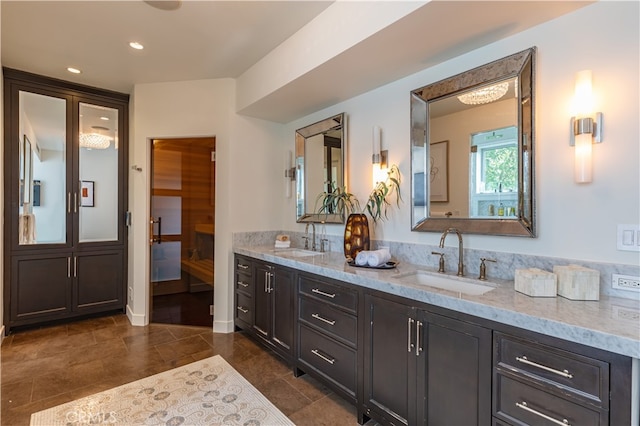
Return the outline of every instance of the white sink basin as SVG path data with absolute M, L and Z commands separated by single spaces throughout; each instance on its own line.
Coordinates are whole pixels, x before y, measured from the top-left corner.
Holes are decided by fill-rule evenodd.
M 299 249 L 292 249 L 288 250 L 276 251 L 276 255 L 277 254 L 290 257 L 307 257 L 319 255 L 321 255 L 324 253 L 309 250 Z
M 420 284 L 450 291 L 463 293 L 469 295 L 481 295 L 494 289 L 492 286 L 457 279 L 445 276 L 437 275 L 424 271 L 417 271 L 397 276 L 396 278 L 405 283 Z

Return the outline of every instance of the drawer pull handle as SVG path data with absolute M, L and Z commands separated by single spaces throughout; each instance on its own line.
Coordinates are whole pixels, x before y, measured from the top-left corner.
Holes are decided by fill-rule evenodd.
M 247 269 L 249 269 L 249 266 L 248 265 L 240 264 L 239 262 L 238 267 L 238 268 L 246 270 Z
M 314 293 L 327 297 L 332 298 L 332 299 L 336 297 L 335 293 L 327 293 L 320 290 L 316 288 L 312 288 L 314 289 L 310 290 Z
M 243 282 L 244 281 L 238 281 L 238 285 L 239 285 L 246 288 L 246 287 L 250 286 L 248 284 Z
M 536 415 L 545 419 L 558 425 L 565 426 L 570 426 L 570 424 L 567 419 L 563 419 L 562 421 L 555 419 L 540 412 L 529 407 L 525 401 L 520 402 L 522 403 L 517 403 L 515 404 L 517 407 Z
M 318 357 L 322 359 L 328 363 L 332 365 L 335 363 L 335 359 L 333 358 L 329 358 L 326 356 L 320 353 L 319 350 L 315 349 L 314 349 L 310 351 Z
M 311 316 L 316 319 L 323 322 L 328 324 L 332 326 L 334 325 L 336 321 L 334 320 L 329 320 L 320 316 L 319 314 L 315 313 L 314 312 Z
M 516 360 L 522 363 L 536 367 L 555 374 L 567 378 L 572 379 L 573 375 L 566 369 L 562 371 L 545 366 L 528 360 L 526 356 L 522 356 L 520 357 L 516 357 Z
M 245 314 L 249 312 L 248 310 L 243 308 L 244 307 L 238 306 L 237 309 L 241 312 Z

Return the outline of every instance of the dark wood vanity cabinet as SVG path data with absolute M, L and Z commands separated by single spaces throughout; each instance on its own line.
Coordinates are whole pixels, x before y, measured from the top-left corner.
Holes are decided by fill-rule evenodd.
M 365 298 L 364 397 L 365 414 L 383 423 L 412 425 L 419 424 L 489 424 L 491 416 L 491 330 L 477 325 L 433 313 L 402 302 L 367 294 Z
M 495 331 L 494 336 L 494 365 L 493 414 L 497 421 L 512 425 L 531 424 L 574 424 L 607 425 L 629 424 L 631 408 L 629 395 L 631 370 L 630 360 L 626 357 L 550 338 L 540 341 L 539 336 L 516 333 L 507 334 Z
M 235 255 L 235 327 L 246 330 L 258 338 L 260 342 L 279 353 L 288 363 L 292 362 L 294 342 L 294 272 L 287 268 L 243 256 Z
M 236 254 L 235 288 L 236 298 L 236 326 L 249 331 L 261 342 L 290 360 L 296 374 L 308 373 L 356 406 L 359 422 L 363 423 L 370 418 L 384 425 L 519 425 L 565 424 L 622 425 L 631 423 L 631 358 L 518 328 L 305 272 L 296 271 Z
M 250 331 L 253 327 L 254 309 L 254 292 L 255 284 L 253 278 L 253 263 L 250 259 L 243 256 L 236 255 L 235 258 L 234 284 L 235 292 L 234 291 L 235 301 L 234 305 L 235 309 L 235 327 Z
M 287 359 L 291 358 L 293 351 L 294 309 L 294 286 L 293 271 L 285 268 L 264 262 L 255 261 L 253 271 L 255 286 L 254 290 L 255 304 L 253 327 L 257 336 L 264 340 Z
M 298 275 L 298 296 L 297 323 L 298 341 L 296 367 L 300 370 L 326 381 L 338 392 L 353 404 L 357 403 L 358 381 L 358 310 L 359 296 L 357 291 L 330 279 L 302 273 Z

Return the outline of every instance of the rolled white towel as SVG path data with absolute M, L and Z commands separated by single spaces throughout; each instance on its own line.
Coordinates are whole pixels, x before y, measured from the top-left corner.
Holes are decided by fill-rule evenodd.
M 376 267 L 382 265 L 391 260 L 391 256 L 389 250 L 386 248 L 373 251 L 369 251 L 367 257 L 367 264 L 372 267 Z
M 357 253 L 355 260 L 356 265 L 360 266 L 364 266 L 368 264 L 368 260 L 369 258 L 368 253 L 369 255 L 370 251 L 361 251 Z

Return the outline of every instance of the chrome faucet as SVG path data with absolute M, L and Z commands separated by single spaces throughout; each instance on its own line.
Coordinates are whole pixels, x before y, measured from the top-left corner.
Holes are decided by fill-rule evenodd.
M 445 239 L 448 234 L 452 232 L 456 233 L 458 237 L 459 247 L 459 258 L 457 276 L 464 276 L 463 248 L 463 241 L 461 232 L 455 228 L 447 228 L 443 233 L 440 240 L 439 247 L 444 248 Z
M 311 250 L 316 251 L 316 233 L 315 224 L 310 222 L 306 224 L 305 231 L 305 238 L 306 240 L 305 245 L 305 249 L 309 248 L 308 247 L 308 230 L 310 224 L 312 227 L 312 241 Z

